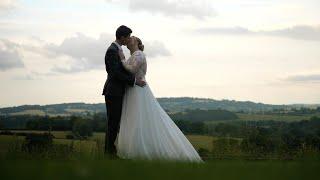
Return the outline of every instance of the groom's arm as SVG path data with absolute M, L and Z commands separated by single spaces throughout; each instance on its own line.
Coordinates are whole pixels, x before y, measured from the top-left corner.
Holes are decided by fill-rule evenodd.
M 122 81 L 126 82 L 128 85 L 132 86 L 135 84 L 136 80 L 134 75 L 130 73 L 125 73 L 121 70 L 121 66 L 122 66 L 121 62 L 118 56 L 118 51 L 108 50 L 106 54 L 106 61 L 109 65 L 109 72 L 111 76 L 113 76 L 119 80 Z

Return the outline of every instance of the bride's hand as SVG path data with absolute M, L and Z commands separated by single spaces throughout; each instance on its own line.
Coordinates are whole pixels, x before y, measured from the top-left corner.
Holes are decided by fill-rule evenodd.
M 136 79 L 136 85 L 141 86 L 139 87 L 143 87 L 147 84 L 146 83 L 144 80 L 140 79 Z

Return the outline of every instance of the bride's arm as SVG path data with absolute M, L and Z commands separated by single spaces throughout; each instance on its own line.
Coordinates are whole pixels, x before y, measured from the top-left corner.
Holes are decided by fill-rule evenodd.
M 134 74 L 136 72 L 134 66 L 135 66 L 132 62 L 130 65 L 130 62 L 128 60 L 132 57 L 130 57 L 127 59 L 125 59 L 125 57 L 123 53 L 123 51 L 119 50 L 119 55 L 122 63 L 125 69 L 130 72 Z M 132 59 L 131 61 L 133 61 Z
M 140 54 L 137 54 L 133 55 L 129 58 L 133 58 L 128 61 L 129 60 L 122 59 L 121 61 L 125 69 L 134 74 L 138 71 L 143 62 L 142 56 Z

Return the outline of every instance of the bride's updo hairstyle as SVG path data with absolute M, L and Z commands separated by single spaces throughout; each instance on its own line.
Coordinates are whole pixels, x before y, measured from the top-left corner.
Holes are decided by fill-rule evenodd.
M 137 37 L 134 38 L 137 40 L 139 50 L 143 51 L 144 50 L 144 46 L 141 40 L 142 39 L 140 39 Z

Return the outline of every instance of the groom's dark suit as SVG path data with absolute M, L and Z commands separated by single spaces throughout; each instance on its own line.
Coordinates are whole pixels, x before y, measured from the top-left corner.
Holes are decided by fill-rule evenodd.
M 107 124 L 105 142 L 105 151 L 112 154 L 116 153 L 116 148 L 114 144 L 117 135 L 119 130 L 121 116 L 123 95 L 124 95 L 126 85 L 133 86 L 135 81 L 135 76 L 129 72 L 125 70 L 121 62 L 120 57 L 118 53 L 119 49 L 115 43 L 112 43 L 109 47 L 106 52 L 105 59 L 105 65 L 108 76 L 104 86 L 102 95 L 106 96 L 105 97 L 105 101 L 107 110 Z

